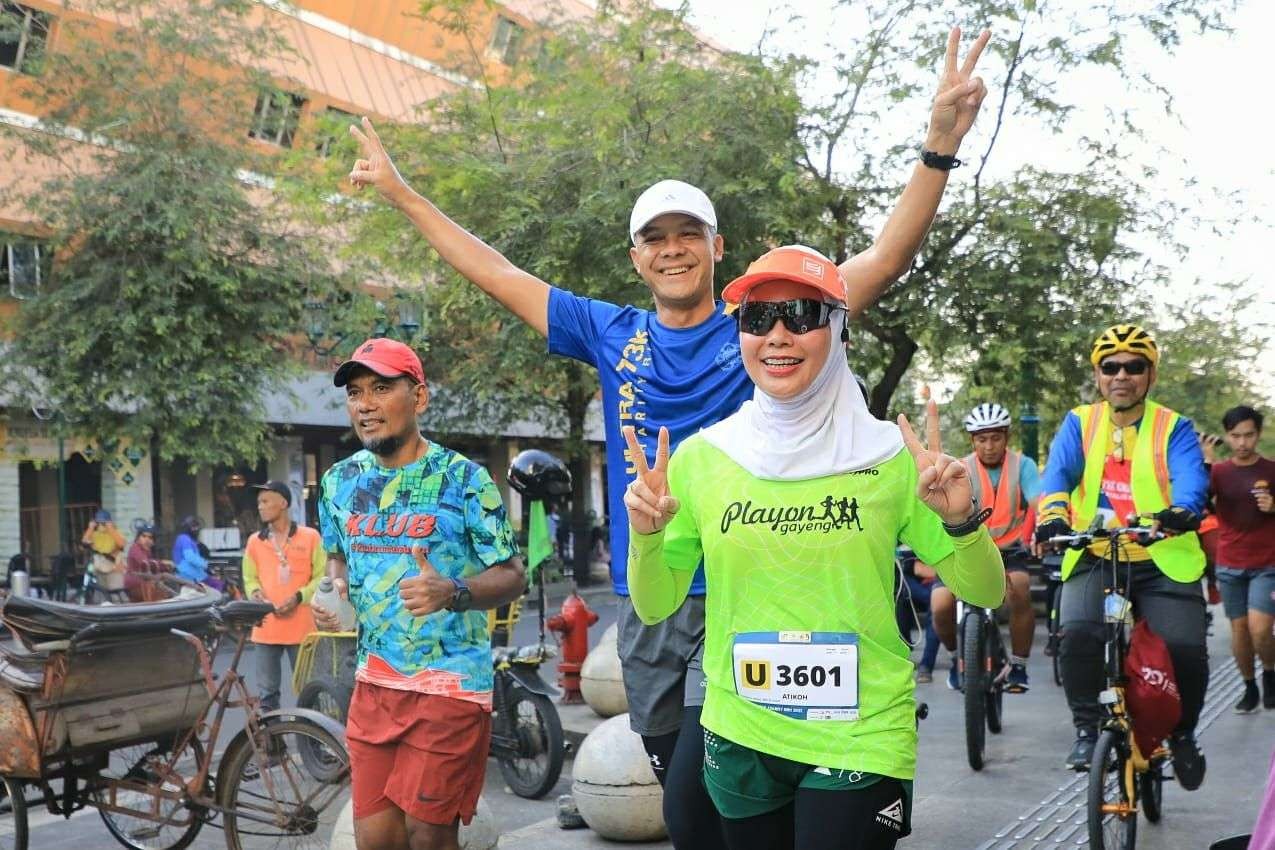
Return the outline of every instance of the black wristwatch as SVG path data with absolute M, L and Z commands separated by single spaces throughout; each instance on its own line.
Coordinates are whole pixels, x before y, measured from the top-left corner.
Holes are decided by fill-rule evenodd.
M 953 537 L 962 537 L 975 532 L 992 513 L 992 508 L 987 508 L 979 511 L 973 506 L 975 510 L 967 520 L 954 526 L 943 521 L 943 527 L 947 534 Z
M 457 613 L 468 611 L 472 606 L 473 601 L 471 590 L 463 580 L 455 578 L 450 578 L 455 587 L 451 602 L 445 609 Z
M 944 155 L 922 148 L 920 157 L 923 165 L 930 168 L 945 171 L 949 171 L 960 166 L 964 163 L 954 155 Z

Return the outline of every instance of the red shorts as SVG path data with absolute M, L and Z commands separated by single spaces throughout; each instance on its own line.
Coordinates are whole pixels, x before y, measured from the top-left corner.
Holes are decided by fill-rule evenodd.
M 347 718 L 347 742 L 351 760 L 354 819 L 368 817 L 394 806 L 416 820 L 435 825 L 452 825 L 458 818 L 467 825 L 473 817 L 484 782 L 491 730 L 491 715 L 475 702 L 356 682 Z

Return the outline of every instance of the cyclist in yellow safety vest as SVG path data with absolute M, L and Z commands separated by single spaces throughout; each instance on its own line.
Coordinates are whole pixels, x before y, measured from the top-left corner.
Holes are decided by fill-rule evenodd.
M 1006 691 L 1024 694 L 1029 688 L 1027 665 L 1035 629 L 1035 612 L 1031 605 L 1027 542 L 1030 514 L 1040 494 L 1040 476 L 1034 459 L 1007 448 L 1011 419 L 1007 410 L 998 403 L 983 403 L 974 408 L 964 422 L 974 450 L 963 459 L 973 487 L 975 500 L 980 510 L 991 510 L 985 522 L 994 541 L 1000 549 L 1006 572 L 1007 597 L 1010 607 L 1011 666 L 1006 681 Z M 930 610 L 935 631 L 943 644 L 953 655 L 947 683 L 954 690 L 961 688 L 956 656 L 956 599 L 936 576 L 930 599 Z M 925 681 L 928 670 L 920 670 L 919 681 Z
M 1101 402 L 1079 406 L 1068 413 L 1053 440 L 1043 479 L 1036 539 L 1039 545 L 1052 537 L 1090 528 L 1097 519 L 1106 527 L 1126 526 L 1131 515 L 1150 515 L 1171 536 L 1145 547 L 1121 537 L 1121 560 L 1132 563 L 1132 603 L 1169 648 L 1182 702 L 1181 719 L 1170 739 L 1176 778 L 1186 790 L 1195 790 L 1203 780 L 1206 762 L 1193 737 L 1209 679 L 1205 604 L 1200 583 L 1206 560 L 1196 533 L 1207 495 L 1208 476 L 1191 421 L 1147 398 L 1156 378 L 1160 355 L 1153 337 L 1137 325 L 1121 324 L 1105 330 L 1094 343 L 1090 357 Z M 1086 551 L 1067 550 L 1062 573 L 1060 664 L 1064 687 L 1078 736 L 1066 764 L 1076 770 L 1088 770 L 1101 715 L 1098 698 L 1104 680 L 1103 576 L 1094 569 L 1103 565 L 1110 544 L 1105 540 Z

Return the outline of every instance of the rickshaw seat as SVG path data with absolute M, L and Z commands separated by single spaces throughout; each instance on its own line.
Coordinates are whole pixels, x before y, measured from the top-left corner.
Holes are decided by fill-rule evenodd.
M 59 641 L 68 641 L 72 644 L 87 640 L 125 639 L 149 634 L 164 633 L 173 628 L 200 631 L 206 630 L 210 623 L 209 609 L 221 601 L 221 595 L 213 590 L 195 598 L 166 600 L 157 602 L 96 606 L 85 606 L 27 597 L 9 596 L 0 607 L 0 619 L 28 649 L 42 648 L 53 651 Z

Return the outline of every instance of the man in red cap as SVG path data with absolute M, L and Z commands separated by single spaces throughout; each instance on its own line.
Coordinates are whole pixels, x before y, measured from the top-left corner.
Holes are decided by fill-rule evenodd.
M 345 389 L 350 423 L 365 449 L 334 465 L 322 478 L 319 510 L 323 541 L 337 588 L 353 604 L 358 622 L 358 666 L 346 727 L 351 760 L 356 843 L 361 850 L 458 849 L 458 824 L 472 820 L 482 788 L 490 738 L 492 670 L 484 610 L 510 602 L 523 592 L 525 579 L 516 541 L 497 488 L 483 467 L 421 435 L 416 419 L 427 409 L 429 394 L 420 360 L 410 347 L 389 339 L 369 339 L 337 370 L 333 384 Z M 337 628 L 335 613 L 314 605 L 314 619 L 321 629 Z

